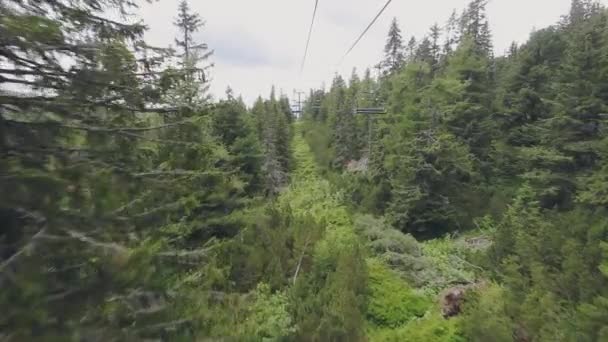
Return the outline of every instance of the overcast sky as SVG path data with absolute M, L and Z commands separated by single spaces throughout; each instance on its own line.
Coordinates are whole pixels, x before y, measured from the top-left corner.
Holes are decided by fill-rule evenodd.
M 315 0 L 190 0 L 190 6 L 206 20 L 206 26 L 195 36 L 199 41 L 206 42 L 216 52 L 211 61 L 215 64 L 211 89 L 216 98 L 223 98 L 225 89 L 230 86 L 250 104 L 260 95 L 267 96 L 272 85 L 290 97 L 295 89 L 307 90 L 330 82 L 336 71 L 348 78 L 354 66 L 361 71 L 375 64 L 380 60 L 390 22 L 393 17 L 397 17 L 406 42 L 412 34 L 419 38 L 427 34 L 429 27 L 436 22 L 443 26 L 453 10 L 461 11 L 469 1 L 465 0 L 394 0 L 375 25 L 340 67 L 337 65 L 342 56 L 387 0 L 320 0 L 308 57 L 304 73 L 300 76 L 300 65 Z M 493 34 L 496 53 L 501 54 L 508 48 L 512 41 L 525 42 L 532 30 L 554 24 L 569 10 L 570 0 L 491 0 L 488 6 L 488 13 Z M 176 30 L 172 24 L 176 15 L 178 0 L 161 0 L 141 8 L 140 14 L 150 29 L 146 36 L 149 43 L 159 46 L 173 45 Z

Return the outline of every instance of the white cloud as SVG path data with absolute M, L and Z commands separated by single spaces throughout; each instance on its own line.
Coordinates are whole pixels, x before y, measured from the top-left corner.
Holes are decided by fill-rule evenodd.
M 320 0 L 317 17 L 304 74 L 300 76 L 299 69 L 315 0 L 190 0 L 190 6 L 206 20 L 206 26 L 198 36 L 215 50 L 212 92 L 217 96 L 222 96 L 227 86 L 242 94 L 248 103 L 252 103 L 258 95 L 268 96 L 272 84 L 288 95 L 292 95 L 293 89 L 307 89 L 320 86 L 322 82 L 329 83 L 335 72 L 348 76 L 354 66 L 362 70 L 377 63 L 381 57 L 387 30 L 393 17 L 397 17 L 405 37 L 412 35 L 420 37 L 426 34 L 430 26 L 436 22 L 443 25 L 454 8 L 461 12 L 469 0 L 428 0 L 418 1 L 394 0 L 380 19 L 342 65 L 337 65 L 343 54 L 385 2 L 385 0 Z M 570 0 L 492 0 L 487 7 L 497 54 L 504 52 L 513 41 L 524 42 L 533 28 L 541 28 L 555 23 L 568 11 Z M 143 5 L 139 13 L 150 28 L 146 36 L 149 42 L 155 45 L 165 46 L 171 44 L 176 33 L 173 22 L 177 9 L 178 0 L 163 0 L 149 5 Z

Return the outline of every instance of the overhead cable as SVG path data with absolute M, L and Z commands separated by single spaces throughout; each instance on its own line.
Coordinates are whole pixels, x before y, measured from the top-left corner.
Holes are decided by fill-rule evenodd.
M 347 51 L 340 60 L 339 64 L 340 66 L 351 51 L 352 51 L 361 40 L 382 14 L 386 9 L 392 1 L 393 0 L 388 0 L 381 10 L 378 13 L 357 39 Z
M 300 70 L 300 74 L 303 72 L 305 65 L 309 48 L 310 40 L 311 42 L 312 33 L 315 21 L 317 11 L 319 0 L 315 0 L 315 2 L 312 19 L 311 22 L 308 33 L 308 36 L 306 41 L 306 45 L 303 58 L 302 61 Z

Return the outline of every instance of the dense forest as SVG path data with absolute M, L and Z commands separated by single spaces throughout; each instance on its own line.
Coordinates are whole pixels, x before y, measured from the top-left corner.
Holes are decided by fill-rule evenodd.
M 608 341 L 608 10 L 593 0 L 572 0 L 571 10 L 555 25 L 532 32 L 526 44 L 514 44 L 504 56 L 495 56 L 485 0 L 472 0 L 466 9 L 454 12 L 444 25 L 434 24 L 425 37 L 405 38 L 396 19 L 389 28 L 384 55 L 374 71 L 353 72 L 348 80 L 337 74 L 329 88 L 312 89 L 298 118 L 293 112 L 288 98 L 273 91 L 249 106 L 230 88 L 221 101 L 209 96 L 212 48 L 196 38 L 205 21 L 183 0 L 173 21 L 179 33 L 172 48 L 149 46 L 144 39 L 146 25 L 131 18 L 137 4 L 128 0 L 6 0 L 0 6 L 0 341 L 487 341 Z

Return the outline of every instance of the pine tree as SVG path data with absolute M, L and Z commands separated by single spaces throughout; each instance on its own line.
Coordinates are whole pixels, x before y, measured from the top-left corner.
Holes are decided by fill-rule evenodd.
M 456 46 L 460 43 L 460 37 L 461 33 L 460 28 L 460 23 L 459 25 L 460 20 L 457 14 L 456 10 L 454 10 L 451 15 L 445 27 L 445 40 L 443 48 L 443 53 L 446 57 L 450 55 L 454 51 Z
M 450 106 L 449 114 L 445 115 L 443 119 L 453 134 L 462 139 L 470 146 L 472 152 L 481 160 L 487 160 L 492 137 L 492 122 L 489 116 L 489 109 L 492 103 L 492 85 L 490 69 L 490 61 L 485 54 L 479 54 L 474 41 L 470 38 L 465 38 L 449 60 L 443 76 L 443 82 L 456 82 L 460 84 L 458 88 L 460 100 Z
M 599 277 L 597 270 L 601 265 L 601 241 L 588 238 L 587 233 L 597 237 L 606 233 L 607 226 L 584 212 L 574 211 L 568 214 L 560 214 L 556 212 L 544 212 L 541 208 L 534 190 L 526 184 L 519 191 L 515 202 L 510 206 L 496 229 L 495 242 L 490 251 L 489 256 L 494 265 L 497 276 L 506 287 L 508 315 L 515 317 L 521 333 L 536 339 L 543 340 L 565 339 L 564 335 L 577 336 L 580 332 L 564 326 L 564 322 L 570 320 L 569 308 L 561 306 L 554 301 L 559 297 L 568 298 L 573 308 L 577 303 L 593 301 L 597 289 L 603 288 L 606 280 Z M 598 323 L 593 318 L 588 317 L 578 322 L 584 330 Z M 592 310 L 593 305 L 585 304 L 581 308 L 582 318 L 586 309 Z
M 424 38 L 417 47 L 415 54 L 415 61 L 425 63 L 429 65 L 433 65 L 435 61 L 433 54 L 433 48 L 431 40 L 427 37 Z
M 182 51 L 178 56 L 180 59 L 179 64 L 181 69 L 176 72 L 179 77 L 177 84 L 177 92 L 175 101 L 181 101 L 186 105 L 193 108 L 199 107 L 208 100 L 204 92 L 208 91 L 208 86 L 207 82 L 209 77 L 208 72 L 212 65 L 204 64 L 214 52 L 208 50 L 207 44 L 195 42 L 193 35 L 197 32 L 204 26 L 204 22 L 198 13 L 193 13 L 188 4 L 187 0 L 183 0 L 179 3 L 178 14 L 174 24 L 182 35 L 175 39 L 175 43 Z
M 491 34 L 489 28 L 489 24 L 487 19 L 486 10 L 487 0 L 473 0 L 468 6 L 468 7 L 461 18 L 461 27 L 462 35 L 472 40 L 476 52 L 487 56 L 491 56 L 492 50 Z
M 277 195 L 288 180 L 288 172 L 290 168 L 290 143 L 292 135 L 291 129 L 289 123 L 289 119 L 292 115 L 287 98 L 277 100 L 274 86 L 273 85 L 269 100 L 264 101 L 259 97 L 251 111 L 254 117 L 256 124 L 258 135 L 261 142 L 263 154 L 262 173 L 264 176 L 264 188 L 267 195 L 272 196 Z
M 356 68 L 353 68 L 350 79 L 349 80 L 348 86 L 349 92 L 349 96 L 353 102 L 354 106 L 359 101 L 357 101 L 361 94 L 361 80 L 357 72 Z
M 253 116 L 248 112 L 244 103 L 240 100 L 234 98 L 232 90 L 229 87 L 226 92 L 227 99 L 218 103 L 213 110 L 212 117 L 213 132 L 228 150 L 234 159 L 231 163 L 231 170 L 237 169 L 242 172 L 242 178 L 248 182 L 247 189 L 253 192 L 261 189 L 261 169 L 262 153 L 258 134 L 257 133 Z
M 373 78 L 371 70 L 367 68 L 364 73 L 363 78 L 360 82 L 359 90 L 359 105 L 362 107 L 373 107 L 378 105 L 378 85 L 375 79 Z
M 204 44 L 198 44 L 193 39 L 193 34 L 199 30 L 204 24 L 204 22 L 198 13 L 193 13 L 188 4 L 187 0 L 182 0 L 179 4 L 178 15 L 173 24 L 178 28 L 182 35 L 182 39 L 176 38 L 175 43 L 183 49 L 183 56 L 184 60 L 188 60 L 192 57 L 192 53 L 197 50 L 207 50 L 207 46 Z
M 513 41 L 509 48 L 508 53 L 508 57 L 511 58 L 515 58 L 517 55 L 519 48 L 518 43 Z
M 142 42 L 143 24 L 130 25 L 105 19 L 102 12 L 116 10 L 125 14 L 133 8 L 123 1 L 109 2 L 90 1 L 77 6 L 67 1 L 39 1 L 36 6 L 11 0 L 0 5 L 3 46 L 0 85 L 5 86 L 20 85 L 24 92 L 2 92 L 0 115 L 1 136 L 0 188 L 7 192 L 0 201 L 0 210 L 3 222 L 0 279 L 5 295 L 0 301 L 4 314 L 1 324 L 5 333 L 18 340 L 47 339 L 68 339 L 76 334 L 87 338 L 92 335 L 85 326 L 105 326 L 105 336 L 120 336 L 120 327 L 109 324 L 108 317 L 98 309 L 114 293 L 118 294 L 134 285 L 130 280 L 134 270 L 129 249 L 139 243 L 126 244 L 123 228 L 131 228 L 132 220 L 120 221 L 111 212 L 124 205 L 145 180 L 135 177 L 147 167 L 145 160 L 139 161 L 139 135 L 134 133 L 134 127 L 151 127 L 149 123 L 138 119 L 134 112 L 145 112 L 155 97 L 143 91 L 143 84 L 138 76 L 139 66 L 131 48 Z M 115 276 L 124 271 L 124 282 L 117 282 Z M 69 70 L 61 64 L 66 60 L 74 61 Z
M 407 61 L 409 62 L 414 61 L 417 48 L 417 43 L 416 39 L 413 35 L 408 42 L 406 49 L 406 53 Z
M 385 58 L 383 62 L 381 63 L 384 69 L 384 74 L 392 74 L 398 71 L 403 65 L 405 57 L 403 50 L 403 44 L 401 32 L 396 18 L 393 18 L 389 31 L 387 40 L 384 48 Z
M 439 44 L 439 40 L 441 36 L 441 29 L 438 24 L 434 24 L 430 30 L 430 38 L 431 42 L 430 51 L 432 57 L 431 64 L 431 69 L 433 74 L 438 70 L 440 61 L 442 60 L 441 53 L 441 48 Z
M 0 280 L 5 294 L 0 301 L 0 308 L 9 314 L 2 317 L 3 332 L 18 340 L 91 340 L 194 339 L 208 321 L 204 319 L 214 308 L 208 304 L 211 289 L 222 288 L 209 275 L 225 272 L 217 265 L 214 253 L 217 239 L 229 239 L 241 229 L 242 223 L 235 215 L 245 202 L 241 176 L 222 168 L 231 161 L 226 151 L 213 136 L 208 115 L 197 108 L 166 101 L 179 91 L 175 85 L 190 73 L 160 67 L 175 57 L 168 49 L 148 49 L 142 38 L 145 26 L 107 19 L 108 12 L 128 15 L 134 4 L 127 1 L 59 1 L 38 1 L 35 5 L 18 1 L 0 4 L 0 23 L 4 40 L 0 83 L 29 85 L 39 94 L 1 94 L 0 150 L 8 158 L 0 160 L 0 188 L 10 192 L 0 200 L 0 214 L 2 218 Z M 26 84 L 14 75 L 31 75 Z M 193 274 L 202 275 L 197 281 L 184 281 Z M 74 62 L 66 68 L 65 60 Z
M 353 113 L 353 104 L 349 96 L 345 81 L 341 76 L 338 75 L 334 78 L 330 92 L 331 110 L 332 114 L 329 119 L 329 124 L 332 130 L 332 145 L 335 155 L 332 162 L 334 167 L 341 168 L 345 166 L 350 161 L 358 158 L 358 151 L 356 143 L 356 138 L 355 119 Z
M 585 21 L 593 15 L 599 13 L 601 8 L 600 4 L 596 1 L 592 0 L 572 0 L 570 9 L 569 14 L 562 19 L 562 25 L 568 26 L 569 25 L 578 25 Z
M 277 143 L 279 155 L 279 159 L 284 172 L 288 173 L 291 168 L 291 156 L 290 149 L 292 137 L 292 132 L 290 124 L 293 120 L 293 115 L 289 103 L 289 99 L 286 97 L 281 97 L 276 110 L 277 122 L 278 122 L 277 135 L 278 138 Z

